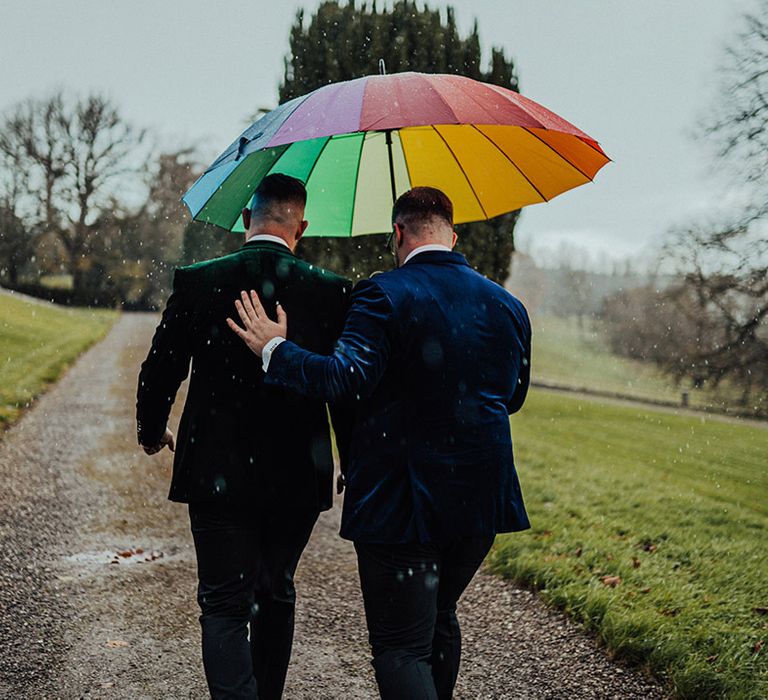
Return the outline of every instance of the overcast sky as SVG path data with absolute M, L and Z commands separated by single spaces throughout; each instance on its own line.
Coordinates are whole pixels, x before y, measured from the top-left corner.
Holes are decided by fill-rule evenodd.
M 459 22 L 465 31 L 477 17 L 483 47 L 502 46 L 517 64 L 523 93 L 551 108 L 598 140 L 613 160 L 591 184 L 524 211 L 517 236 L 527 247 L 553 248 L 561 241 L 614 255 L 640 255 L 670 227 L 722 200 L 723 184 L 712 172 L 712 155 L 706 144 L 690 136 L 713 103 L 724 46 L 737 29 L 739 15 L 754 4 L 747 0 L 453 0 Z M 168 149 L 194 143 L 211 160 L 235 138 L 257 108 L 275 106 L 291 22 L 298 7 L 315 9 L 319 0 L 130 0 L 78 0 L 72 3 L 36 0 L 2 0 L 3 40 L 0 44 L 0 111 L 29 96 L 45 96 L 58 87 L 82 95 L 94 89 L 110 96 L 129 120 L 158 132 L 160 144 Z

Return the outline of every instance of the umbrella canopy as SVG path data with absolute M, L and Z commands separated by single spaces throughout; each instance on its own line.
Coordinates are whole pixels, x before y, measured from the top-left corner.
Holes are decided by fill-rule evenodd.
M 256 121 L 216 160 L 183 197 L 195 220 L 215 224 L 231 231 L 243 231 L 241 213 L 262 178 L 271 173 L 285 173 L 306 182 L 308 196 L 306 216 L 310 223 L 306 235 L 346 237 L 389 231 L 392 201 L 411 187 L 428 185 L 442 189 L 453 201 L 456 223 L 484 220 L 529 205 L 550 200 L 558 194 L 588 182 L 609 160 L 596 141 L 561 117 L 514 91 L 455 75 L 410 73 L 366 77 L 328 85 L 279 106 Z

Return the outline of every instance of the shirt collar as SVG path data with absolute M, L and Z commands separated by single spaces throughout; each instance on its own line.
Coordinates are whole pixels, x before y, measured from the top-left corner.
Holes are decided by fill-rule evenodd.
M 276 243 L 280 244 L 284 246 L 290 251 L 290 247 L 284 239 L 280 237 L 268 234 L 256 234 L 248 239 L 245 243 L 258 242 L 265 242 Z
M 423 252 L 436 251 L 451 252 L 452 249 L 450 247 L 440 244 L 424 244 L 426 245 L 419 246 L 411 251 L 403 262 L 403 265 L 415 256 Z

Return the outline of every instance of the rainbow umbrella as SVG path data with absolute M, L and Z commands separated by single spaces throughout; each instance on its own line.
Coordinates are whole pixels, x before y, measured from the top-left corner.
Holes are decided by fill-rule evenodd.
M 365 77 L 328 85 L 285 103 L 259 118 L 215 161 L 182 198 L 196 220 L 243 232 L 241 213 L 262 178 L 271 173 L 285 173 L 305 181 L 308 194 L 306 217 L 310 223 L 306 236 L 346 237 L 390 231 L 393 199 L 411 187 L 427 185 L 442 189 L 453 200 L 456 224 L 488 219 L 527 205 L 548 201 L 558 194 L 588 182 L 609 160 L 596 141 L 562 118 L 514 91 L 458 75 L 406 73 Z

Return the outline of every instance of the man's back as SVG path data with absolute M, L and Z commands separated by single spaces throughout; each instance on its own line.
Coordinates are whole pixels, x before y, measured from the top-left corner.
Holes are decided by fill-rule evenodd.
M 187 503 L 197 563 L 203 665 L 212 698 L 281 698 L 292 648 L 296 593 L 293 579 L 300 558 L 321 510 L 332 506 L 333 464 L 326 408 L 322 399 L 309 400 L 265 384 L 263 371 L 226 326 L 242 290 L 259 290 L 270 313 L 277 316 L 278 304 L 292 315 L 290 337 L 322 353 L 331 350 L 343 324 L 352 283 L 305 263 L 291 254 L 310 223 L 304 219 L 307 190 L 301 181 L 279 172 L 261 178 L 248 206 L 240 212 L 247 242 L 237 253 L 176 271 L 173 290 L 140 375 L 137 409 L 138 440 L 148 455 L 173 445 L 173 435 L 166 422 L 179 386 L 193 365 L 187 399 L 179 427 L 170 498 Z M 341 406 L 330 406 L 341 449 L 346 445 L 345 416 Z
M 357 423 L 350 453 L 349 489 L 346 497 L 342 535 L 356 541 L 382 542 L 403 541 L 439 542 L 492 532 L 525 529 L 528 525 L 513 460 L 508 416 L 522 405 L 528 385 L 528 360 L 530 353 L 530 326 L 524 307 L 507 292 L 471 269 L 461 255 L 447 252 L 423 252 L 397 270 L 374 277 L 371 282 L 381 289 L 392 305 L 390 361 L 373 394 L 359 402 Z
M 382 378 L 383 392 L 394 392 L 394 384 L 399 384 L 397 395 L 407 425 L 427 439 L 417 449 L 452 452 L 458 449 L 485 449 L 501 440 L 509 446 L 508 415 L 518 409 L 525 393 L 517 391 L 528 352 L 525 342 L 529 333 L 527 314 L 521 304 L 507 292 L 470 268 L 459 254 L 426 251 L 396 271 L 373 278 L 390 298 L 399 334 L 390 359 L 391 372 Z M 504 430 L 500 438 L 498 431 L 499 423 Z
M 263 373 L 248 352 L 225 325 L 234 310 L 233 304 L 241 289 L 257 289 L 273 315 L 276 300 L 291 314 L 291 338 L 319 352 L 329 352 L 340 331 L 348 303 L 350 282 L 314 267 L 293 256 L 287 247 L 272 242 L 249 242 L 232 255 L 177 270 L 172 294 L 140 376 L 137 410 L 140 442 L 151 445 L 163 430 L 172 399 L 192 362 L 188 396 L 179 428 L 170 498 L 180 502 L 241 501 L 280 483 L 293 494 L 291 507 L 330 507 L 332 462 L 326 412 L 322 401 L 309 401 L 291 393 L 263 385 Z

